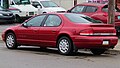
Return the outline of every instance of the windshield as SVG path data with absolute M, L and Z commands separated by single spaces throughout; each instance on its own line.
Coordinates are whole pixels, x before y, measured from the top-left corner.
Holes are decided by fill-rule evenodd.
M 78 23 L 92 23 L 90 21 L 80 16 L 82 15 L 79 14 L 65 14 L 65 15 L 71 22 Z
M 16 5 L 25 4 L 30 4 L 30 0 L 14 0 L 14 1 Z
M 57 7 L 59 6 L 55 3 L 51 1 L 40 1 L 43 6 L 46 7 Z

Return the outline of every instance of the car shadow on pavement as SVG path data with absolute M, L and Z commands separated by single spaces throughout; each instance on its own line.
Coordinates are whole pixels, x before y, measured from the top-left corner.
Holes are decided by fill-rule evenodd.
M 26 53 L 26 51 L 32 53 L 32 54 L 43 55 L 51 55 L 55 56 L 53 55 L 58 56 L 62 56 L 64 55 L 60 55 L 57 49 L 58 48 L 50 48 L 42 49 L 39 47 L 32 47 L 34 48 L 30 47 L 31 48 L 27 47 L 21 47 L 17 49 L 14 50 L 16 50 L 25 51 Z M 119 54 L 120 54 L 120 51 L 106 51 L 104 54 L 100 55 L 93 55 L 90 51 L 80 50 L 78 52 L 68 56 L 71 56 L 76 57 L 76 56 L 89 57 L 106 57 L 115 56 Z M 77 57 L 77 58 L 78 58 L 79 57 Z

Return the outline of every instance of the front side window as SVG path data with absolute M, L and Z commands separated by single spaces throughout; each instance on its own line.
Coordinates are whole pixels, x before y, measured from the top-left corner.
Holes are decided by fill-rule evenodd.
M 27 22 L 27 26 L 28 26 L 31 27 L 29 26 L 33 27 L 40 26 L 43 21 L 43 19 L 44 19 L 46 15 L 40 15 L 42 16 L 37 16 L 28 21 Z
M 51 1 L 40 1 L 43 6 L 46 7 L 57 7 L 59 6 L 55 3 Z
M 78 6 L 74 7 L 71 11 L 71 12 L 76 13 L 83 12 L 83 10 L 85 6 Z
M 59 26 L 61 23 L 61 19 L 56 15 L 49 15 L 47 19 L 44 24 L 44 26 Z
M 97 7 L 88 6 L 86 9 L 86 12 L 96 12 L 97 11 Z

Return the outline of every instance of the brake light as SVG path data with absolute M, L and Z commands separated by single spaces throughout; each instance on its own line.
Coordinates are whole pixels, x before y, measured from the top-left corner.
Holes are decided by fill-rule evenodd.
M 108 17 L 108 14 L 103 14 L 104 17 Z
M 104 33 L 100 33 L 102 32 L 98 33 L 100 32 L 94 33 L 95 32 L 91 29 L 88 29 L 80 31 L 80 33 L 78 34 L 85 36 L 90 36 L 94 35 L 95 36 L 100 36 L 98 35 L 103 36 L 107 36 L 116 35 L 116 30 L 110 31 L 112 32 Z
M 80 35 L 93 35 L 93 30 L 91 29 L 87 29 L 80 31 Z

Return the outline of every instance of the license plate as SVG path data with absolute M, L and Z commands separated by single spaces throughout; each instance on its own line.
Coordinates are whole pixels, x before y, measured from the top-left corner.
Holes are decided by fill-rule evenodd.
M 103 41 L 102 45 L 109 45 L 109 41 Z
M 120 20 L 120 16 L 118 16 L 119 21 Z

